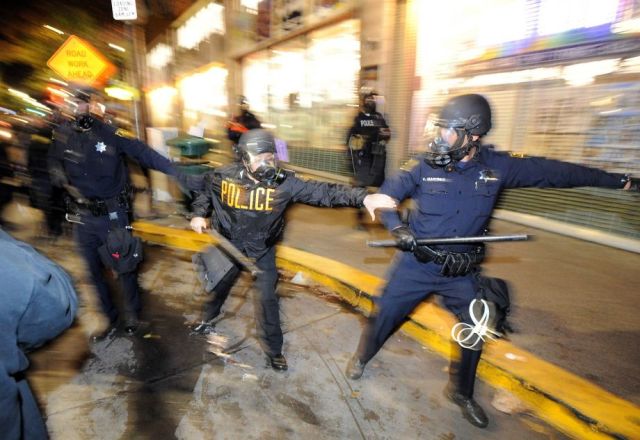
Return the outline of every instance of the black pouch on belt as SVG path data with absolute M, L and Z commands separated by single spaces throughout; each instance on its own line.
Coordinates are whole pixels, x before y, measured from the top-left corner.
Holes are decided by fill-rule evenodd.
M 211 246 L 204 250 L 193 255 L 192 260 L 196 270 L 198 278 L 202 284 L 206 292 L 211 292 L 219 283 L 226 274 L 233 268 L 234 264 L 228 256 L 217 247 Z
M 143 249 L 141 239 L 133 236 L 129 227 L 124 227 L 119 223 L 118 210 L 120 206 L 117 196 L 114 198 L 105 200 L 105 204 L 108 209 L 108 213 L 110 221 L 110 229 L 107 235 L 106 241 L 102 246 L 98 248 L 98 253 L 104 265 L 111 268 L 118 274 L 122 274 L 131 272 L 135 270 L 143 258 Z
M 140 238 L 134 237 L 128 229 L 120 227 L 109 230 L 105 244 L 98 248 L 99 255 L 104 265 L 112 269 L 119 274 L 131 272 L 135 270 L 143 258 L 143 250 Z

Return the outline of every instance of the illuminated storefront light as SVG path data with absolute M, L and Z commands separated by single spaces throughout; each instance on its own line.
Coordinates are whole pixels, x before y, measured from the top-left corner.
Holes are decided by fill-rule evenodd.
M 565 0 L 561 1 L 553 0 L 541 0 L 538 25 L 538 35 L 544 36 L 545 35 L 560 33 L 574 29 L 587 28 L 614 22 L 615 21 L 619 0 Z
M 181 26 L 177 31 L 177 44 L 181 47 L 188 49 L 196 48 L 198 44 L 213 34 L 225 35 L 224 12 L 224 6 L 215 3 L 211 3 L 203 8 Z
M 303 92 L 306 88 L 305 79 L 305 60 L 304 51 L 300 50 L 290 51 L 282 51 L 274 50 L 273 55 L 270 61 L 270 67 L 273 74 L 273 78 L 270 89 L 273 99 L 271 103 L 271 108 L 283 110 L 289 108 L 288 98 L 291 93 L 298 93 Z M 305 105 L 302 107 L 307 107 L 310 105 Z
M 314 102 L 330 101 L 335 102 L 348 102 L 353 95 L 354 81 L 360 71 L 359 42 L 354 34 L 344 34 L 331 37 L 313 39 L 309 49 L 309 58 L 310 62 L 309 71 L 311 90 L 311 97 Z
M 496 85 L 501 85 L 523 83 L 527 83 L 537 81 L 557 79 L 562 78 L 562 68 L 558 67 L 550 68 L 539 68 L 516 71 L 495 73 L 474 76 L 458 84 L 458 86 L 469 87 L 482 87 Z
M 157 45 L 148 53 L 147 58 L 147 64 L 153 68 L 160 69 L 172 61 L 174 55 L 173 50 L 169 45 L 163 44 L 162 43 Z
M 606 60 L 594 61 L 565 66 L 563 70 L 563 76 L 568 85 L 575 86 L 583 86 L 593 83 L 596 76 L 608 74 L 616 71 L 620 62 L 620 59 L 608 59 Z
M 631 33 L 640 33 L 640 17 L 621 21 L 612 25 L 611 30 L 614 33 L 626 34 Z
M 533 35 L 534 29 L 533 20 L 530 19 L 531 13 L 531 2 L 526 0 L 500 0 L 488 8 L 484 2 L 476 2 L 475 7 L 480 7 L 478 11 L 468 15 L 476 23 L 482 25 L 480 32 L 477 32 L 477 43 L 480 47 L 484 48 L 501 44 L 513 41 L 523 40 Z M 501 13 L 495 13 L 498 9 Z
M 227 100 L 226 83 L 228 71 L 222 67 L 214 66 L 204 71 L 185 77 L 178 82 L 178 86 L 183 102 L 185 110 L 203 113 L 209 115 L 226 117 Z
M 105 87 L 105 93 L 109 96 L 115 99 L 126 101 L 130 101 L 134 99 L 134 93 L 130 90 L 120 87 Z
M 245 8 L 246 8 L 248 12 L 257 14 L 258 10 L 258 6 L 260 2 L 260 0 L 240 0 L 240 4 Z
M 162 86 L 149 91 L 146 95 L 151 104 L 150 108 L 153 114 L 154 119 L 161 123 L 165 123 L 171 119 L 176 95 L 177 95 L 177 91 L 175 88 L 167 86 Z
M 619 66 L 619 73 L 636 73 L 640 72 L 640 55 L 635 57 L 629 58 L 622 61 Z
M 247 98 L 253 111 L 263 114 L 268 111 L 268 87 L 265 87 L 265 83 L 268 84 L 270 79 L 268 58 L 263 54 L 256 54 L 246 59 L 243 71 L 244 94 Z

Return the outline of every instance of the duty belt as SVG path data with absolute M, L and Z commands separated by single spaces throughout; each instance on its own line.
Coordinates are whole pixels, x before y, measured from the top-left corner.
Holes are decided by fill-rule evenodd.
M 96 217 L 108 215 L 113 208 L 109 208 L 112 206 L 126 210 L 129 210 L 129 191 L 126 187 L 120 194 L 109 199 L 92 198 L 79 203 L 79 207 L 82 208 L 88 209 L 91 214 Z
M 433 262 L 438 265 L 442 266 L 440 273 L 445 276 L 462 276 L 467 274 L 474 270 L 484 259 L 485 251 L 484 246 L 480 245 L 471 251 L 467 252 L 453 252 L 427 246 L 418 246 L 414 252 L 418 260 L 422 262 Z

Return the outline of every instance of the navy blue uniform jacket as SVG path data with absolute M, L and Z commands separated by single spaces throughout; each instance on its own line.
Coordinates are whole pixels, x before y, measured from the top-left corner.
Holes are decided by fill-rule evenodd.
M 586 186 L 622 188 L 622 175 L 564 162 L 537 157 L 514 157 L 507 153 L 495 151 L 491 146 L 483 146 L 472 160 L 465 163 L 459 162 L 453 172 L 447 172 L 442 168 L 433 168 L 424 162 L 421 157 L 410 166 L 385 181 L 379 191 L 401 201 L 409 197 L 414 200 L 416 207 L 410 214 L 409 227 L 417 238 L 482 235 L 489 222 L 491 214 L 501 191 L 506 188 L 531 187 L 569 187 Z M 390 230 L 402 224 L 396 212 L 382 211 L 381 218 L 386 227 Z M 451 246 L 450 250 L 465 250 Z
M 55 131 L 54 142 L 49 154 L 49 161 L 52 183 L 58 187 L 68 183 L 75 187 L 86 198 L 108 199 L 120 195 L 128 181 L 128 170 L 123 155 L 131 157 L 144 167 L 154 169 L 176 177 L 177 171 L 170 161 L 140 140 L 132 139 L 117 134 L 116 128 L 95 119 L 92 129 L 86 132 L 80 132 L 74 129 L 72 123 L 64 123 Z

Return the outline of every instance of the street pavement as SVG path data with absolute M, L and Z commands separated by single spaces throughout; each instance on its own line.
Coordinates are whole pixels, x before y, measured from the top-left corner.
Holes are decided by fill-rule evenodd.
M 492 235 L 531 234 L 531 240 L 524 242 L 494 243 L 488 245 L 484 272 L 488 275 L 503 278 L 509 282 L 512 298 L 512 311 L 509 319 L 516 331 L 507 337 L 516 345 L 638 405 L 640 401 L 640 352 L 637 348 L 640 337 L 640 308 L 637 294 L 640 284 L 640 254 L 625 251 L 500 220 L 493 220 L 490 226 Z M 296 205 L 290 209 L 284 244 L 334 259 L 384 279 L 393 259 L 394 250 L 367 247 L 365 241 L 390 238 L 380 223 L 370 223 L 365 231 L 356 230 L 354 209 L 349 208 L 327 209 Z
M 57 261 L 73 275 L 82 301 L 76 325 L 50 344 L 31 354 L 32 367 L 26 372 L 45 414 L 52 439 L 237 439 L 336 439 L 351 438 L 374 439 L 561 439 L 565 436 L 526 413 L 506 415 L 491 407 L 492 389 L 480 382 L 476 393 L 492 419 L 486 431 L 475 428 L 462 419 L 459 409 L 444 398 L 442 392 L 447 380 L 447 362 L 403 334 L 395 334 L 367 369 L 361 381 L 346 380 L 343 370 L 362 329 L 363 316 L 343 304 L 330 292 L 318 288 L 293 285 L 285 273 L 279 287 L 285 336 L 285 352 L 290 363 L 290 370 L 281 374 L 269 369 L 255 337 L 250 279 L 244 274 L 237 283 L 216 326 L 216 334 L 208 338 L 190 335 L 188 325 L 196 320 L 204 298 L 192 268 L 189 252 L 148 245 L 140 279 L 145 306 L 142 327 L 132 338 L 121 333 L 100 343 L 89 343 L 88 334 L 105 324 L 96 308 L 95 296 L 69 236 L 53 242 L 38 234 L 37 215 L 23 205 L 14 211 L 24 220 L 11 231 Z M 164 220 L 184 226 L 184 219 L 172 217 Z M 316 220 L 331 211 L 311 212 Z M 305 245 L 309 245 L 309 235 L 307 231 Z M 297 232 L 292 223 L 290 233 Z

